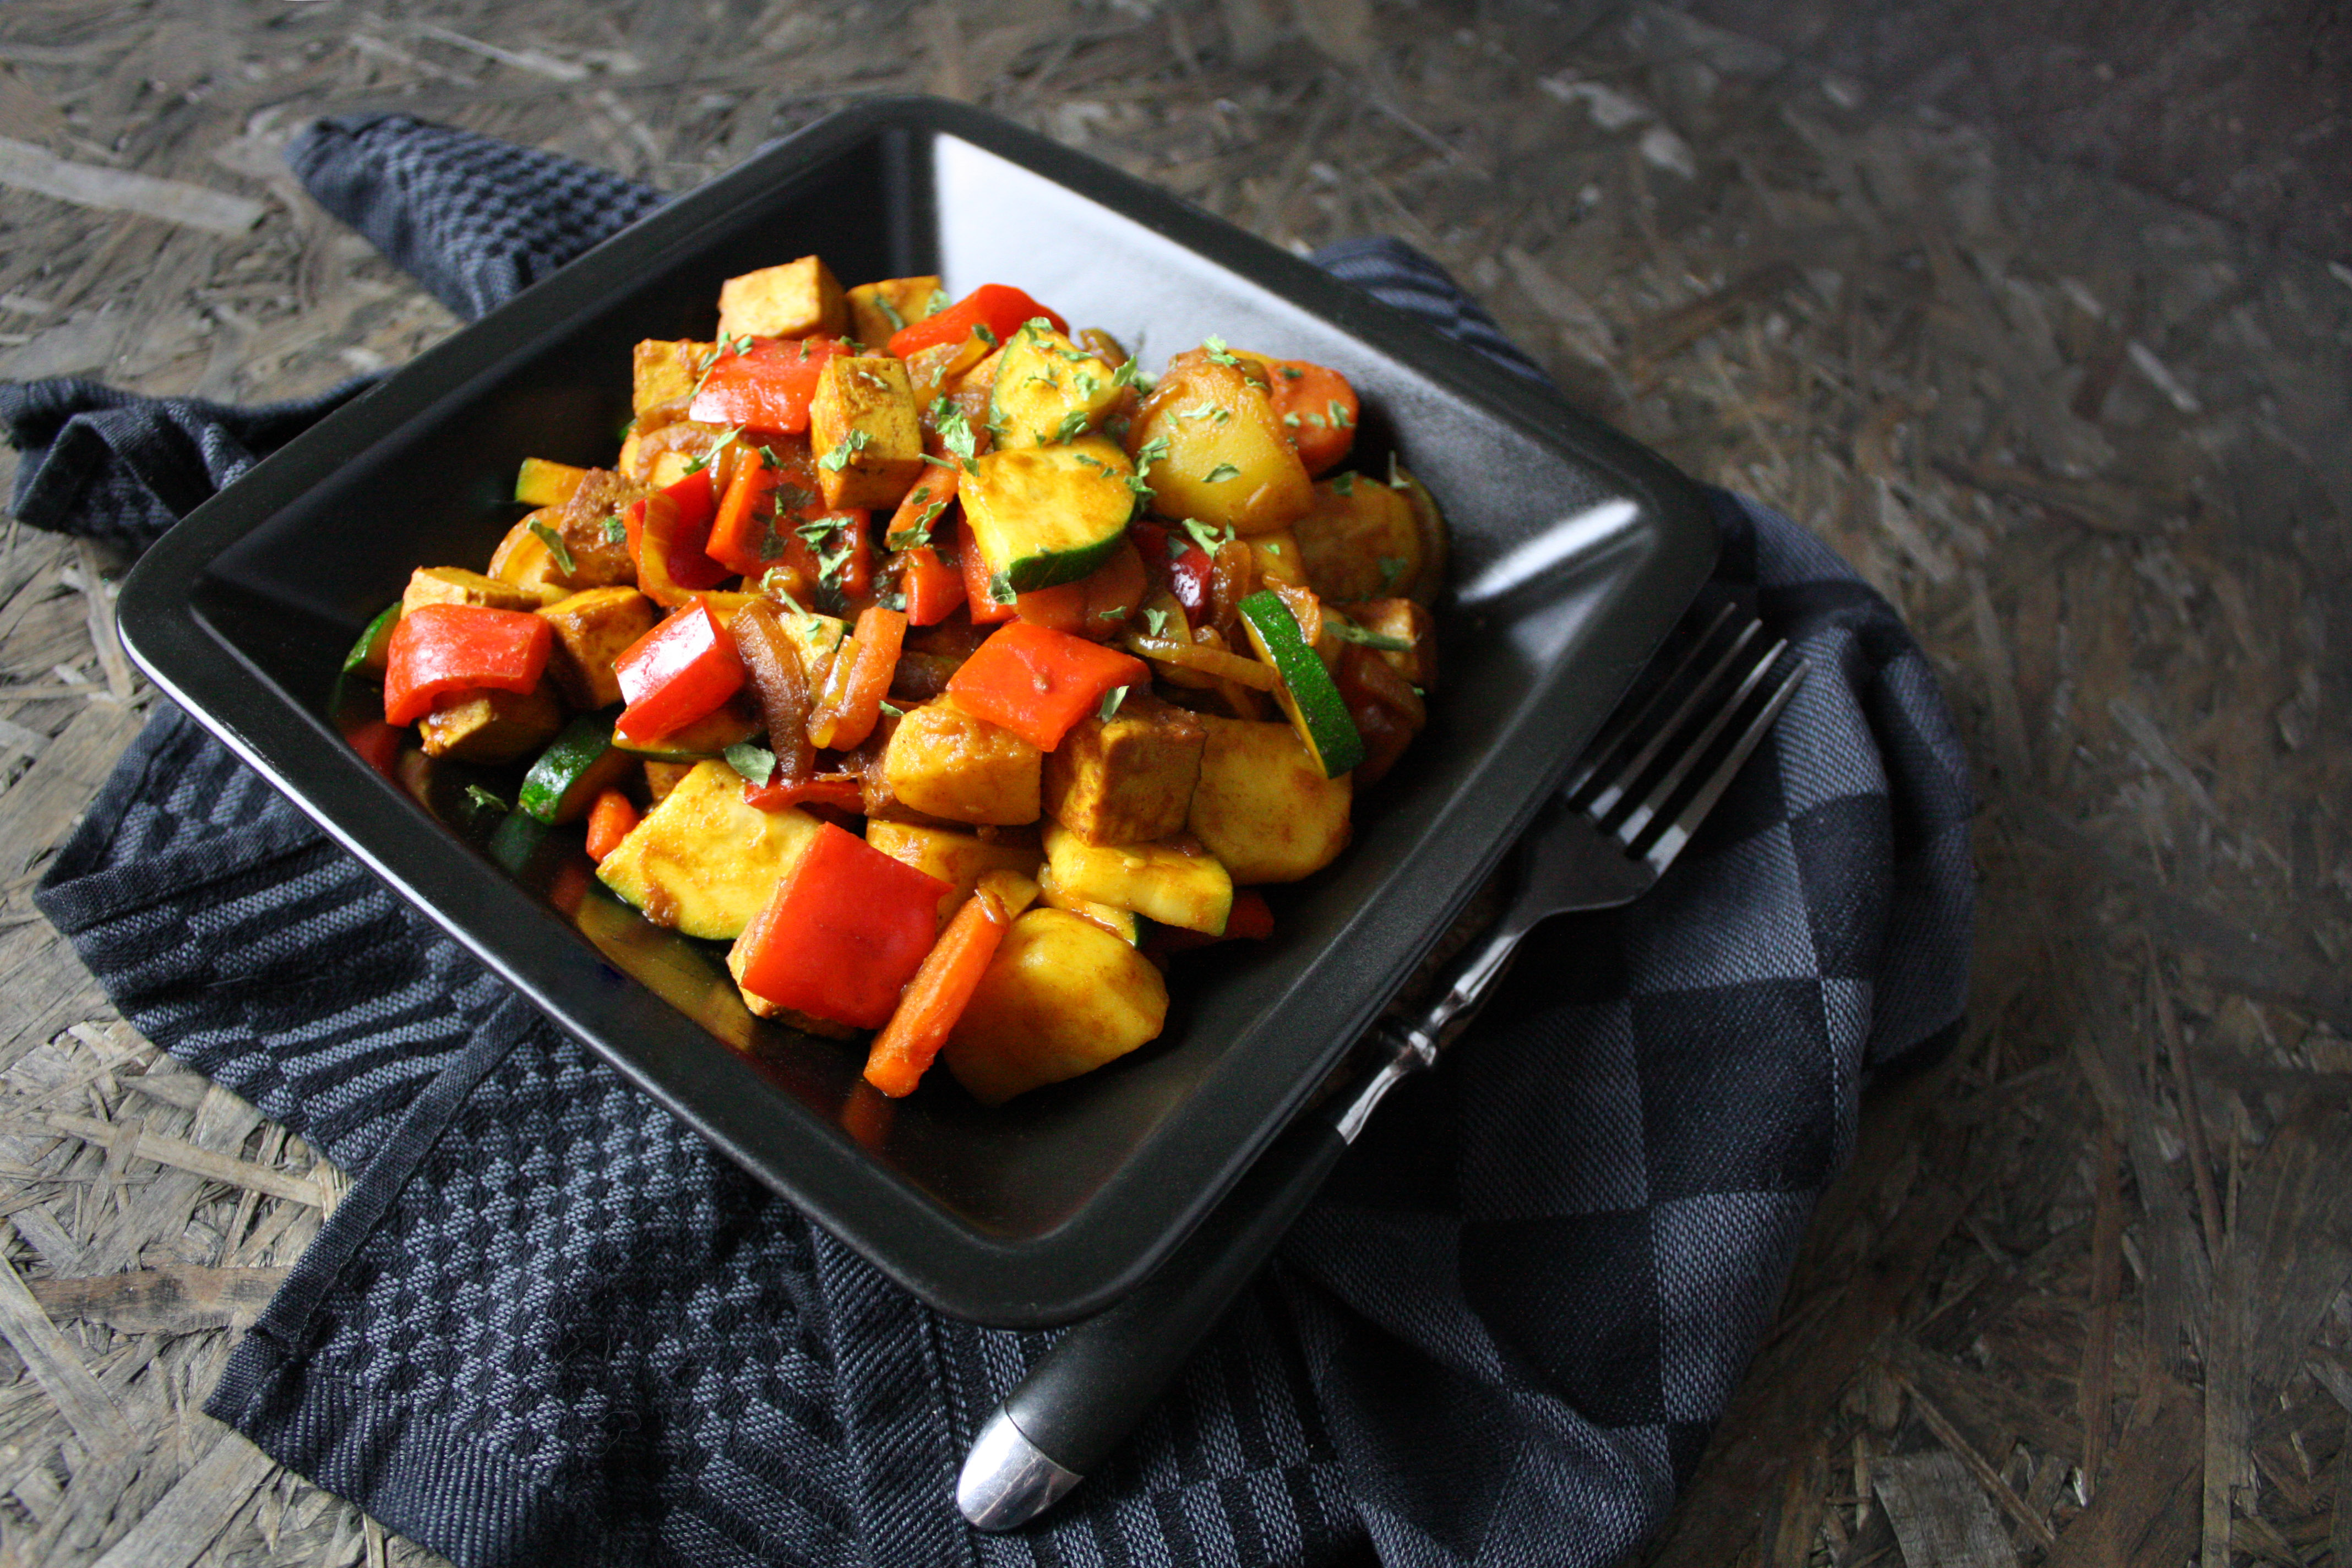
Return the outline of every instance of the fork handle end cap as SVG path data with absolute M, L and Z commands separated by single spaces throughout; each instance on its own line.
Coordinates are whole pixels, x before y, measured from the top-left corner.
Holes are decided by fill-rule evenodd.
M 975 1528 L 993 1532 L 1015 1529 L 1045 1510 L 1079 1483 L 1084 1477 L 1063 1467 L 1032 1442 L 1003 1407 L 993 1411 L 972 1445 L 958 1479 L 957 1505 L 964 1519 Z

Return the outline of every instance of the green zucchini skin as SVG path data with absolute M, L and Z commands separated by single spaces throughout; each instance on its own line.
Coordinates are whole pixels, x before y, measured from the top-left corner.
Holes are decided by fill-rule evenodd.
M 711 715 L 664 735 L 635 742 L 614 736 L 612 742 L 617 752 L 645 760 L 671 763 L 688 763 L 722 758 L 729 747 L 749 740 L 760 728 L 759 721 L 730 708 L 722 708 Z
M 973 534 L 993 584 L 1015 594 L 1079 581 L 1104 564 L 1124 539 L 1135 510 L 1131 463 L 1123 450 L 1105 438 L 1088 436 L 1067 443 L 991 452 L 977 459 L 978 471 L 964 478 L 960 491 Z
M 380 681 L 383 678 L 387 665 L 389 642 L 401 616 L 401 603 L 395 601 L 378 613 L 368 624 L 344 659 L 341 668 L 343 674 L 364 673 Z
M 541 823 L 552 825 L 575 821 L 585 816 L 599 793 L 617 784 L 634 763 L 634 759 L 614 746 L 614 715 L 608 711 L 577 717 L 541 753 L 524 778 L 518 801 L 518 811 Z
M 1307 644 L 1291 609 L 1270 589 L 1244 598 L 1238 607 L 1243 624 L 1262 659 L 1273 667 L 1279 678 L 1276 697 L 1327 778 L 1336 778 L 1360 765 L 1366 755 L 1362 739 L 1334 682 L 1312 647 Z

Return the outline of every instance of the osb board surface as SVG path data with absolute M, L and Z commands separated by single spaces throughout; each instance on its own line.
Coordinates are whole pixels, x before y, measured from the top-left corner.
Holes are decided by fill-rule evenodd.
M 1943 1068 L 1876 1097 L 1855 1164 L 1817 1215 L 1780 1320 L 1654 1558 L 1673 1563 L 2351 1563 L 2352 1254 L 2352 1025 L 2344 670 L 2352 279 L 2213 222 L 1650 7 L 1230 0 L 1219 5 L 646 4 L 623 11 L 468 0 L 409 6 L 337 0 L 14 0 L 1 28 L 0 376 L 87 374 L 142 390 L 248 400 L 293 395 L 407 358 L 454 323 L 299 195 L 277 159 L 286 135 L 310 114 L 390 106 L 571 153 L 677 189 L 860 93 L 924 89 L 970 98 L 1103 156 L 1287 245 L 1396 232 L 1451 266 L 1587 405 L 1702 477 L 1746 489 L 1814 526 L 1902 607 L 1933 655 L 1977 758 L 1982 890 L 1976 1001 L 1966 1039 Z M 109 561 L 13 527 L 0 552 L 0 1564 L 432 1562 L 196 1415 L 228 1349 L 342 1186 L 299 1142 L 159 1057 L 118 1021 L 29 903 L 29 886 L 151 700 L 104 633 Z M 110 171 L 177 183 L 127 194 Z

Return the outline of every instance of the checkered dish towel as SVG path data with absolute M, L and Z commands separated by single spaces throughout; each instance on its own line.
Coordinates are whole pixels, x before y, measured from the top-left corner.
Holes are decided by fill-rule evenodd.
M 1711 594 L 1748 604 L 1811 661 L 1813 676 L 1666 880 L 1625 910 L 1558 920 L 1540 931 L 1473 1038 L 1386 1106 L 1279 1257 L 1112 1464 L 1043 1522 L 1003 1538 L 970 1532 L 950 1500 L 964 1443 L 1052 1335 L 985 1330 L 934 1314 L 724 1159 L 533 1011 L 183 715 L 164 711 L 131 748 L 40 888 L 41 906 L 147 1037 L 298 1131 L 356 1177 L 352 1190 L 236 1355 L 208 1408 L 276 1457 L 467 1568 L 500 1564 L 1612 1563 L 1665 1513 L 1759 1339 L 1816 1198 L 1853 1148 L 1860 1082 L 1948 1040 L 1962 1009 L 1971 902 L 1965 759 L 1927 662 L 1891 609 L 1811 535 L 1769 510 L 1717 493 L 1724 549 Z M 477 316 L 656 204 L 656 194 L 570 162 L 394 115 L 321 121 L 289 153 L 310 190 L 459 311 Z M 16 504 L 26 522 L 137 545 L 345 395 L 246 410 L 58 382 L 0 388 L 0 411 L 25 458 Z M 1323 252 L 1332 271 L 1530 375 L 1540 374 L 1433 263 L 1390 240 Z

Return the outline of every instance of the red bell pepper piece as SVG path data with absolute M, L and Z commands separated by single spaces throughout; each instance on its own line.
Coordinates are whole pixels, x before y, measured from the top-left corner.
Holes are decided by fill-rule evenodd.
M 865 791 L 861 778 L 854 773 L 816 774 L 797 782 L 745 783 L 741 793 L 745 803 L 761 810 L 780 811 L 789 807 L 814 804 L 836 807 L 855 814 L 863 810 Z
M 960 570 L 971 619 L 978 626 L 1018 620 L 1075 634 L 1086 624 L 1087 592 L 1082 584 L 1063 584 L 1020 594 L 1013 603 L 1002 603 L 992 596 L 990 575 L 967 522 L 960 521 L 958 530 Z
M 1170 565 L 1171 592 L 1185 611 L 1188 621 L 1196 628 L 1213 620 L 1213 558 L 1196 545 L 1176 552 Z
M 818 750 L 851 750 L 862 743 L 872 732 L 901 652 L 908 617 L 901 612 L 874 604 L 860 612 L 852 634 L 853 657 L 835 656 L 827 673 L 824 689 L 809 717 L 806 734 Z
M 803 340 L 757 340 L 745 353 L 723 345 L 691 400 L 688 417 L 702 423 L 788 435 L 807 430 L 811 406 L 825 363 L 832 357 L 851 352 L 843 342 L 819 336 Z
M 625 740 L 641 741 L 669 732 L 713 712 L 743 685 L 747 673 L 731 637 L 708 601 L 697 598 L 640 638 L 614 660 L 614 670 L 627 705 L 614 728 Z
M 730 574 L 728 569 L 707 553 L 708 535 L 713 514 L 706 503 L 710 483 L 705 475 L 695 475 L 674 487 L 631 504 L 622 514 L 629 552 L 635 567 L 639 589 L 656 603 L 673 609 L 684 604 L 694 595 L 715 587 Z M 688 523 L 689 507 L 702 505 L 698 526 Z M 683 505 L 673 491 L 684 487 L 688 499 Z M 695 498 L 692 487 L 696 480 L 701 481 L 703 498 Z
M 1067 334 L 1067 321 L 1018 289 L 1000 284 L 984 284 L 965 298 L 939 313 L 911 324 L 894 333 L 886 348 L 888 353 L 903 360 L 926 348 L 960 340 L 982 325 L 1001 342 L 1028 321 L 1043 316 L 1057 333 Z
M 1172 954 L 1234 940 L 1263 941 L 1272 936 L 1275 925 L 1272 909 L 1262 894 L 1254 889 L 1236 889 L 1223 934 L 1212 935 L 1174 927 L 1154 926 L 1145 943 L 1145 951 L 1151 956 Z
M 969 601 L 960 563 L 935 547 L 926 545 L 906 550 L 898 555 L 900 588 L 910 625 L 925 627 L 939 624 Z
M 958 525 L 959 559 L 972 622 L 982 625 L 1012 620 L 1015 613 L 1014 605 L 997 601 L 991 595 L 989 573 L 968 522 L 960 519 Z
M 461 689 L 484 689 L 526 693 L 536 686 L 551 650 L 552 626 L 538 615 L 481 606 L 426 604 L 403 615 L 389 641 L 384 688 L 385 720 L 395 726 L 412 723 L 431 710 L 444 695 Z
M 345 733 L 346 741 L 369 765 L 387 779 L 393 778 L 404 731 L 382 720 L 371 719 Z
M 1005 728 L 1045 751 L 1053 751 L 1071 727 L 1097 707 L 1111 689 L 1149 681 L 1150 670 L 1141 660 L 1072 635 L 1017 621 L 994 632 L 949 680 L 946 689 L 966 711 Z
M 833 824 L 819 829 L 766 906 L 740 937 L 734 956 L 742 988 L 771 1003 L 856 1027 L 878 1028 L 888 1022 L 905 985 L 914 977 L 935 940 L 939 900 L 952 891 L 950 885 L 881 853 Z

